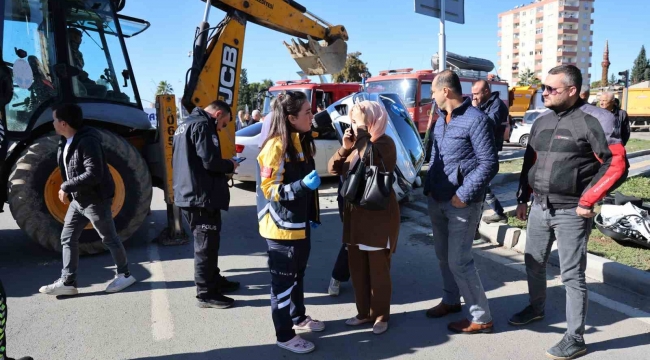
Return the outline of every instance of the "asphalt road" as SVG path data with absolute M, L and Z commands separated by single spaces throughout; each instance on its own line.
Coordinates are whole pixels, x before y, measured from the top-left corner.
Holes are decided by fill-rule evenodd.
M 232 191 L 231 210 L 224 214 L 220 263 L 223 274 L 244 284 L 234 295 L 236 306 L 226 310 L 200 309 L 194 305 L 193 246 L 162 247 L 150 242 L 165 226 L 165 208 L 160 190 L 154 193 L 153 211 L 140 231 L 126 243 L 132 274 L 141 281 L 121 293 L 108 295 L 102 291 L 112 278 L 115 268 L 108 253 L 81 258 L 79 277 L 80 295 L 66 298 L 49 297 L 38 293 L 39 286 L 52 282 L 59 276 L 61 264 L 59 255 L 42 250 L 19 230 L 8 212 L 0 214 L 0 273 L 9 296 L 8 356 L 32 355 L 36 360 L 113 359 L 352 359 L 543 359 L 545 350 L 560 339 L 565 328 L 564 293 L 555 268 L 549 271 L 549 296 L 545 320 L 524 329 L 514 328 L 507 324 L 508 316 L 527 305 L 527 289 L 521 256 L 487 245 L 475 249 L 475 260 L 487 291 L 496 326 L 496 333 L 481 335 L 451 335 L 446 328 L 446 322 L 463 318 L 460 314 L 437 320 L 427 319 L 423 312 L 439 302 L 442 294 L 439 270 L 424 215 L 405 211 L 397 249 L 392 262 L 393 290 L 390 330 L 382 336 L 373 335 L 370 327 L 348 328 L 343 322 L 356 314 L 350 283 L 344 284 L 339 298 L 328 297 L 326 291 L 333 264 L 340 245 L 341 226 L 334 196 L 336 182 L 326 181 L 321 201 L 324 224 L 314 232 L 305 288 L 308 314 L 327 323 L 325 332 L 304 335 L 316 343 L 317 350 L 309 355 L 295 355 L 277 347 L 270 313 L 269 288 L 270 276 L 267 271 L 265 242 L 258 236 L 253 188 L 239 184 Z M 589 287 L 594 294 L 590 303 L 586 339 L 589 351 L 585 359 L 647 359 L 650 348 L 650 302 L 643 298 L 593 282 Z

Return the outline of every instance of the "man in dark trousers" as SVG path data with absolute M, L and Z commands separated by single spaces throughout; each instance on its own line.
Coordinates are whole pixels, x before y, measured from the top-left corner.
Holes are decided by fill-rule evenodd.
M 469 334 L 492 332 L 493 321 L 486 295 L 472 256 L 473 234 L 479 221 L 486 188 L 498 171 L 498 154 L 494 143 L 493 126 L 484 113 L 471 105 L 471 99 L 463 97 L 460 79 L 454 71 L 444 70 L 436 76 L 432 85 L 432 97 L 437 104 L 439 117 L 434 126 L 432 152 L 423 192 L 428 199 L 428 209 L 432 225 L 434 246 L 443 281 L 443 295 L 441 303 L 426 312 L 427 317 L 438 318 L 462 311 L 460 299 L 462 295 L 471 317 L 448 324 L 448 329 L 455 332 Z
M 61 104 L 53 108 L 53 127 L 60 136 L 57 158 L 63 181 L 59 191 L 59 200 L 65 204 L 69 204 L 61 236 L 63 267 L 61 278 L 51 284 L 40 288 L 39 292 L 49 295 L 74 295 L 78 293 L 76 279 L 79 256 L 78 243 L 83 230 L 90 222 L 99 235 L 103 243 L 109 250 L 117 267 L 117 276 L 107 287 L 105 291 L 109 293 L 119 292 L 137 281 L 129 272 L 126 252 L 117 233 L 112 216 L 111 208 L 115 187 L 101 143 L 101 136 L 98 130 L 85 125 L 81 108 L 75 104 Z
M 529 305 L 509 319 L 510 325 L 521 326 L 544 319 L 547 287 L 546 266 L 553 241 L 557 240 L 560 267 L 566 292 L 566 306 L 567 330 L 562 340 L 548 350 L 546 355 L 554 359 L 572 359 L 587 352 L 584 337 L 588 297 L 585 273 L 587 258 L 587 243 L 592 227 L 595 205 L 625 174 L 626 164 L 615 158 L 611 150 L 618 148 L 609 144 L 606 132 L 598 119 L 579 97 L 582 81 L 581 71 L 573 65 L 561 65 L 550 70 L 542 86 L 544 105 L 550 110 L 539 116 L 533 124 L 522 167 L 518 197 L 517 217 L 521 220 L 527 220 L 527 238 L 525 256 L 529 294 Z M 528 203 L 532 193 L 533 197 L 532 207 L 528 216 Z
M 234 303 L 233 299 L 225 296 L 221 293 L 238 289 L 240 283 L 229 281 L 221 275 L 218 265 L 218 253 L 220 245 L 221 211 L 228 211 L 230 198 L 227 174 L 232 174 L 239 165 L 236 161 L 222 158 L 217 132 L 224 128 L 231 120 L 231 109 L 224 101 L 216 100 L 203 109 L 197 107 L 175 131 L 173 143 L 173 179 L 174 203 L 180 208 L 192 231 L 194 239 L 195 280 L 197 291 L 198 306 L 204 308 L 228 308 Z
M 473 104 L 486 114 L 494 126 L 494 134 L 497 151 L 502 151 L 504 140 L 504 135 L 509 124 L 508 123 L 509 110 L 507 106 L 500 98 L 500 94 L 498 91 L 492 92 L 489 83 L 484 80 L 479 80 L 472 85 Z M 489 186 L 486 190 L 485 201 L 495 213 L 491 215 L 483 217 L 482 220 L 488 224 L 497 222 L 506 223 L 507 219 L 503 208 L 498 199 L 491 190 Z

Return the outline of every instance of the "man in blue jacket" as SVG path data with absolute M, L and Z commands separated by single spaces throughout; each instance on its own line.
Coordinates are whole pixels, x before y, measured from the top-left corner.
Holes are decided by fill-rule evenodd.
M 443 297 L 441 303 L 427 311 L 427 317 L 437 318 L 461 311 L 461 294 L 469 308 L 471 318 L 448 324 L 448 329 L 455 332 L 469 334 L 491 332 L 493 325 L 487 299 L 471 253 L 475 230 L 478 223 L 487 186 L 498 170 L 498 157 L 493 134 L 494 125 L 483 112 L 471 105 L 471 98 L 463 98 L 460 80 L 454 72 L 447 70 L 436 75 L 432 88 L 432 96 L 438 106 L 439 119 L 435 125 L 429 170 L 423 191 L 428 198 L 428 205 L 433 231 L 433 240 L 443 279 Z
M 500 99 L 500 94 L 498 91 L 492 92 L 489 83 L 485 80 L 477 80 L 472 87 L 473 104 L 487 115 L 493 124 L 494 128 L 495 143 L 498 152 L 502 150 L 504 141 L 504 136 L 508 123 L 509 110 L 506 104 Z M 489 224 L 498 222 L 507 223 L 507 217 L 498 199 L 488 186 L 486 192 L 485 201 L 495 213 L 489 216 L 483 217 L 483 221 Z

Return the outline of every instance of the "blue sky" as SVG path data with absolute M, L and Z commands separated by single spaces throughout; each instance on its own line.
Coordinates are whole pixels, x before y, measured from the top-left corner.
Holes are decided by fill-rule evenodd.
M 388 68 L 401 68 L 430 69 L 430 58 L 438 49 L 438 19 L 415 14 L 413 0 L 375 0 L 371 1 L 351 0 L 299 0 L 308 10 L 329 22 L 346 26 L 349 34 L 348 52 L 360 51 L 372 74 Z M 182 96 L 185 74 L 191 63 L 188 54 L 191 50 L 195 29 L 203 15 L 205 3 L 199 0 L 172 0 L 128 0 L 123 14 L 148 20 L 152 26 L 145 32 L 127 41 L 133 66 L 144 106 L 148 106 L 147 101 L 154 101 L 155 85 L 160 79 L 171 82 L 177 96 Z M 610 39 L 610 74 L 631 68 L 633 63 L 648 32 L 640 30 L 647 27 L 647 12 L 640 9 L 638 0 L 597 0 L 594 4 L 594 32 L 592 81 L 600 79 L 600 64 L 606 39 Z M 497 64 L 498 41 L 497 30 L 498 14 L 528 1 L 500 0 L 465 0 L 465 25 L 447 23 L 447 50 L 458 54 L 486 58 Z M 247 69 L 249 82 L 270 78 L 274 81 L 280 80 L 297 79 L 299 69 L 282 43 L 291 39 L 287 35 L 249 23 L 246 31 L 243 67 Z M 210 14 L 210 24 L 215 26 L 226 14 L 214 7 Z

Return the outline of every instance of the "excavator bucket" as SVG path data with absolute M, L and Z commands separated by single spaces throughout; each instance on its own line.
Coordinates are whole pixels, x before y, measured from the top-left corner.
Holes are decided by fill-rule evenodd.
M 344 68 L 347 56 L 347 44 L 344 40 L 339 39 L 330 44 L 323 46 L 317 41 L 308 36 L 308 43 L 298 39 L 298 43 L 293 39 L 291 39 L 292 45 L 283 42 L 301 69 L 307 75 L 317 75 L 334 74 L 340 72 Z

